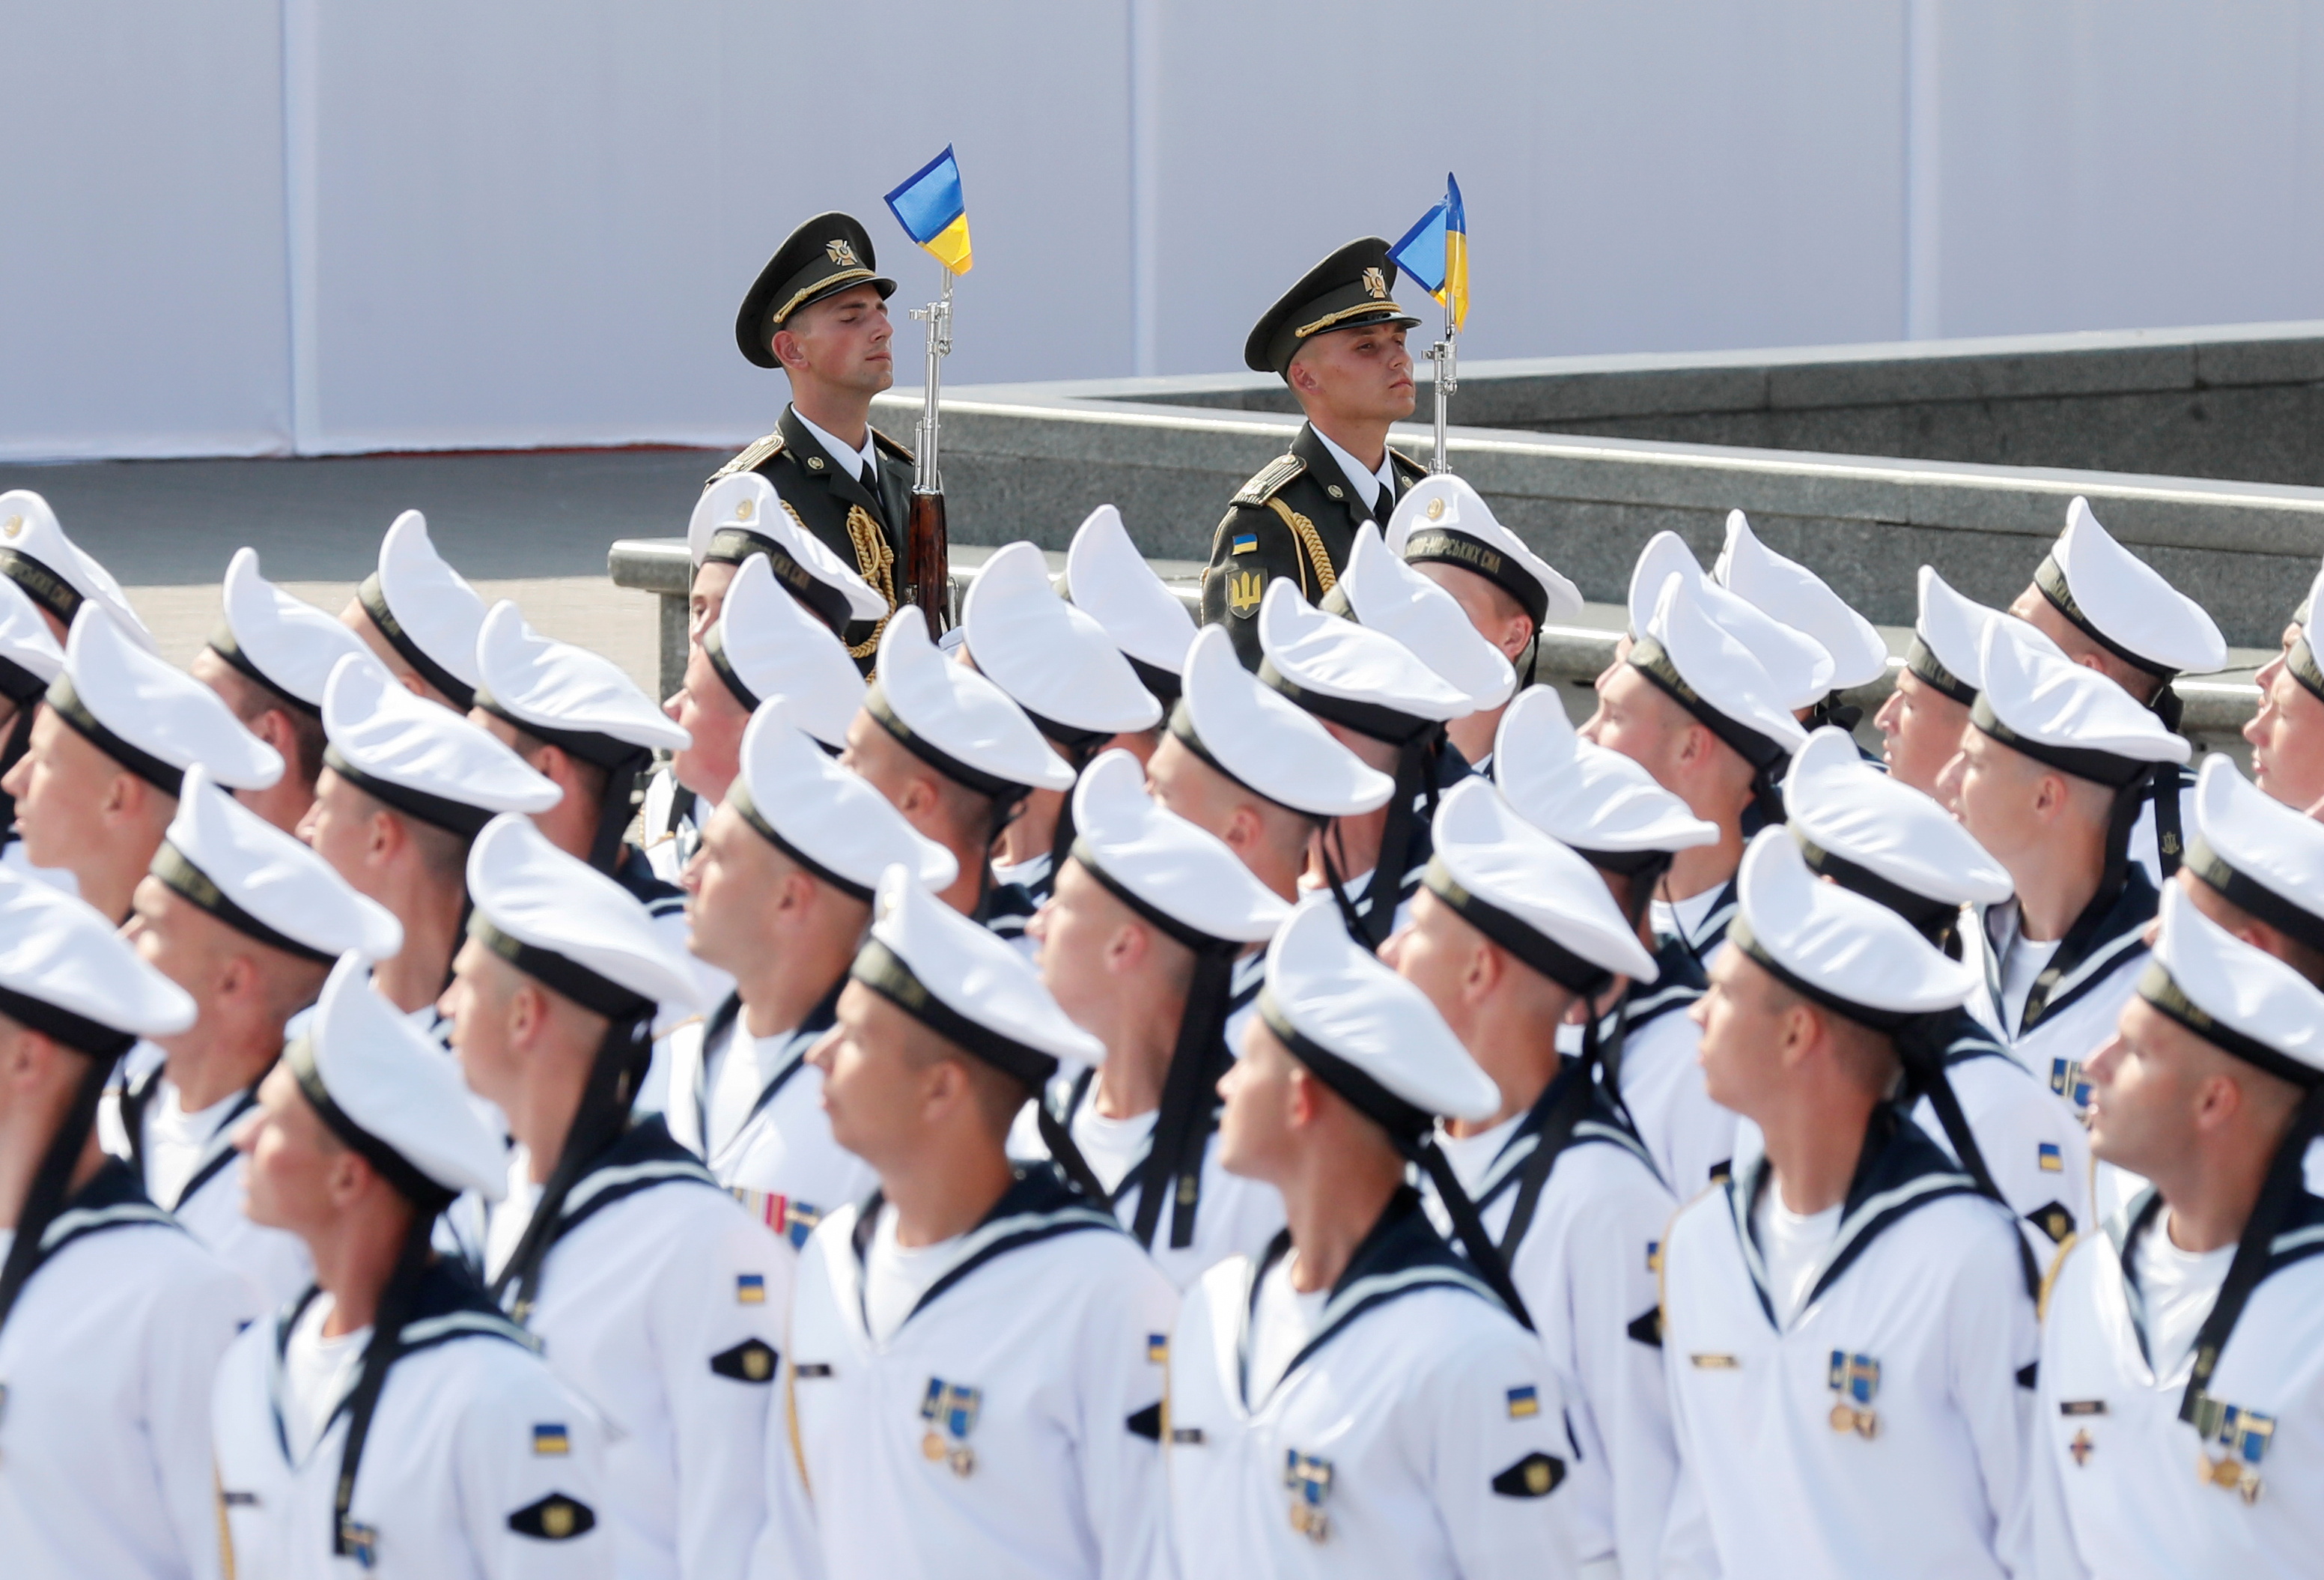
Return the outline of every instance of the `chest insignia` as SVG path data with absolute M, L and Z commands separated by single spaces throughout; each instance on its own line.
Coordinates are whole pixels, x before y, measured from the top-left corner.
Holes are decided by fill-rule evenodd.
M 2078 1468 L 2085 1466 L 2095 1446 L 2094 1441 L 2087 1427 L 2078 1429 L 2069 1446 L 2068 1452 Z
M 548 1541 L 561 1541 L 580 1537 L 596 1527 L 596 1517 L 591 1506 L 561 1493 L 554 1492 L 511 1514 L 506 1520 L 509 1528 L 519 1534 Z
M 567 1427 L 561 1423 L 540 1423 L 533 1426 L 531 1433 L 532 1453 L 537 1456 L 561 1456 L 569 1454 L 569 1438 Z
M 1331 1493 L 1333 1469 L 1330 1460 L 1286 1449 L 1283 1482 L 1288 1499 L 1288 1518 L 1292 1529 L 1316 1543 L 1323 1543 L 1328 1537 L 1329 1522 L 1326 1506 Z
M 1256 552 L 1259 547 L 1257 535 L 1253 533 L 1240 533 L 1232 538 L 1231 551 L 1231 555 L 1240 555 Z
M 2037 1144 L 2037 1155 L 2039 1167 L 2042 1171 L 2053 1172 L 2063 1171 L 2062 1150 L 2055 1143 L 2043 1142 Z
M 944 1462 L 957 1476 L 967 1477 L 975 1468 L 975 1455 L 968 1441 L 976 1423 L 981 1407 L 981 1391 L 930 1377 L 920 1408 L 920 1416 L 927 1428 L 920 1445 L 926 1459 Z
M 378 1557 L 379 1530 L 375 1526 L 342 1516 L 339 1528 L 340 1545 L 345 1555 L 354 1559 L 360 1568 L 367 1571 L 376 1566 Z
M 1692 1364 L 1695 1369 L 1729 1371 L 1740 1369 L 1738 1356 L 1729 1354 L 1699 1352 L 1691 1354 L 1689 1358 Z
M 1526 1385 L 1506 1391 L 1507 1413 L 1510 1419 L 1526 1418 L 1538 1415 L 1540 1409 L 1536 1386 Z
M 778 1194 L 736 1187 L 732 1192 L 748 1212 L 777 1235 L 788 1239 L 795 1249 L 802 1249 L 824 1215 L 820 1207 Z
M 2082 1063 L 2079 1060 L 2058 1058 L 2053 1059 L 2050 1077 L 2050 1086 L 2053 1093 L 2066 1099 L 2072 1106 L 2078 1116 L 2086 1114 L 2091 1085 L 2084 1076 Z
M 1263 598 L 1268 577 L 1265 569 L 1237 569 L 1228 573 L 1227 599 L 1230 611 L 1236 618 L 1249 618 L 1258 610 Z
M 1493 1477 L 1489 1484 L 1495 1493 L 1501 1496 L 1519 1498 L 1540 1498 L 1554 1491 L 1564 1480 L 1565 1467 L 1563 1462 L 1538 1451 L 1527 1455 Z
M 2258 1467 L 2270 1444 L 2276 1423 L 2273 1417 L 2205 1397 L 2198 1403 L 2196 1424 L 2205 1445 L 2197 1460 L 2198 1481 L 2238 1492 L 2246 1504 L 2255 1502 L 2263 1483 Z M 2222 1450 L 2216 1458 L 2210 1454 L 2213 1447 Z
M 1881 1364 L 1872 1357 L 1835 1350 L 1830 1354 L 1829 1385 L 1836 1399 L 1828 1419 L 1835 1432 L 1854 1431 L 1868 1440 L 1877 1436 L 1878 1417 L 1872 1406 L 1878 1393 Z
M 1329 485 L 1326 490 L 1329 496 L 1335 501 L 1344 498 L 1344 493 L 1342 487 L 1336 485 Z
M 773 1378 L 778 1357 L 776 1351 L 762 1340 L 754 1337 L 744 1341 L 710 1358 L 709 1366 L 714 1374 L 751 1384 L 766 1384 Z
M 1148 1334 L 1146 1342 L 1146 1358 L 1149 1364 L 1163 1365 L 1168 1363 L 1168 1336 L 1162 1334 Z
M 761 1305 L 765 1303 L 765 1277 L 759 1273 L 741 1273 L 736 1276 L 735 1297 L 738 1304 L 752 1305 Z

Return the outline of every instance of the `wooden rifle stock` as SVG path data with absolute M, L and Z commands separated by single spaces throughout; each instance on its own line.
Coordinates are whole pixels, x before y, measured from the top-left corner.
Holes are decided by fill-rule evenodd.
M 931 639 L 945 631 L 950 624 L 948 540 L 945 496 L 939 492 L 916 492 L 910 493 L 908 519 L 903 602 L 916 605 L 922 610 Z

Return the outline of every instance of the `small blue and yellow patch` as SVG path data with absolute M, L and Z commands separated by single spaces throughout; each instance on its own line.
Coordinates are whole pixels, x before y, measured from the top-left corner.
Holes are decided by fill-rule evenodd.
M 1147 1338 L 1147 1361 L 1152 1364 L 1167 1364 L 1168 1357 L 1168 1341 L 1167 1334 L 1149 1334 Z
M 1531 1384 L 1508 1390 L 1506 1394 L 1508 1417 L 1513 1419 L 1527 1418 L 1538 1415 L 1540 1408 L 1537 1389 Z
M 561 1423 L 535 1424 L 532 1429 L 532 1453 L 538 1456 L 560 1456 L 569 1454 L 569 1441 L 567 1427 Z
M 2039 1167 L 2043 1171 L 2054 1172 L 2062 1171 L 2063 1165 L 2061 1149 L 2057 1144 L 2043 1142 L 2037 1145 Z
M 1649 1241 L 1646 1247 L 1646 1270 L 1651 1273 L 1659 1273 L 1661 1261 L 1661 1248 L 1659 1241 Z
M 1231 554 L 1236 555 L 1255 552 L 1258 548 L 1258 539 L 1254 533 L 1237 534 L 1232 541 Z
M 765 1303 L 766 1295 L 764 1275 L 757 1273 L 740 1273 L 736 1279 L 736 1299 L 739 1304 L 751 1305 L 761 1305 Z

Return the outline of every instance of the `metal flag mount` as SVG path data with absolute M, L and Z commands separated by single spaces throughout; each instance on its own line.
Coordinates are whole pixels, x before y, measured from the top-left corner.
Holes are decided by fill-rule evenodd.
M 973 268 L 973 254 L 959 171 L 950 144 L 940 154 L 885 196 L 886 202 L 911 240 L 937 261 L 941 268 L 939 297 L 925 307 L 911 310 L 911 319 L 927 324 L 923 414 L 916 427 L 916 469 L 906 537 L 905 586 L 900 601 L 919 606 L 933 637 L 952 624 L 946 517 L 938 462 L 941 364 L 951 349 L 952 302 L 954 279 Z
M 1434 435 L 1430 470 L 1439 474 L 1451 471 L 1447 451 L 1449 398 L 1458 389 L 1456 337 L 1465 319 L 1468 299 L 1465 215 L 1458 183 L 1449 171 L 1445 198 L 1425 213 L 1390 250 L 1390 258 L 1444 308 L 1443 336 L 1425 354 L 1434 369 Z

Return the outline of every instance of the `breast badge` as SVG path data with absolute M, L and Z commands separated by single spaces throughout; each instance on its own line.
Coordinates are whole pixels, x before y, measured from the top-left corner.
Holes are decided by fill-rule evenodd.
M 2091 1086 L 2084 1075 L 2080 1060 L 2055 1058 L 2052 1061 L 2050 1081 L 2051 1089 L 2070 1104 L 2078 1116 L 2086 1114 Z
M 1835 1350 L 1830 1354 L 1829 1385 L 1836 1399 L 1830 1415 L 1830 1424 L 1835 1432 L 1853 1431 L 1868 1440 L 1876 1437 L 1879 1430 L 1877 1413 L 1872 1407 L 1880 1385 L 1880 1364 L 1875 1358 Z
M 1259 608 L 1267 583 L 1267 572 L 1256 569 L 1239 569 L 1230 572 L 1228 581 L 1228 607 L 1236 618 L 1249 618 Z
M 1333 1468 L 1330 1460 L 1286 1449 L 1283 1483 L 1288 1496 L 1288 1516 L 1291 1528 L 1318 1544 L 1327 1539 L 1329 1522 L 1326 1508 L 1332 1487 Z
M 926 1428 L 920 1446 L 927 1460 L 944 1462 L 957 1476 L 967 1477 L 975 1468 L 975 1453 L 967 1441 L 976 1423 L 981 1405 L 981 1391 L 930 1377 L 919 1410 Z
M 2206 1445 L 2198 1456 L 2197 1472 L 2199 1481 L 2239 1493 L 2246 1504 L 2255 1502 L 2263 1486 L 2259 1468 L 2277 1425 L 2273 1417 L 2204 1397 L 2198 1404 L 2196 1423 Z M 2215 1458 L 2210 1451 L 2215 1446 L 2222 1451 Z

